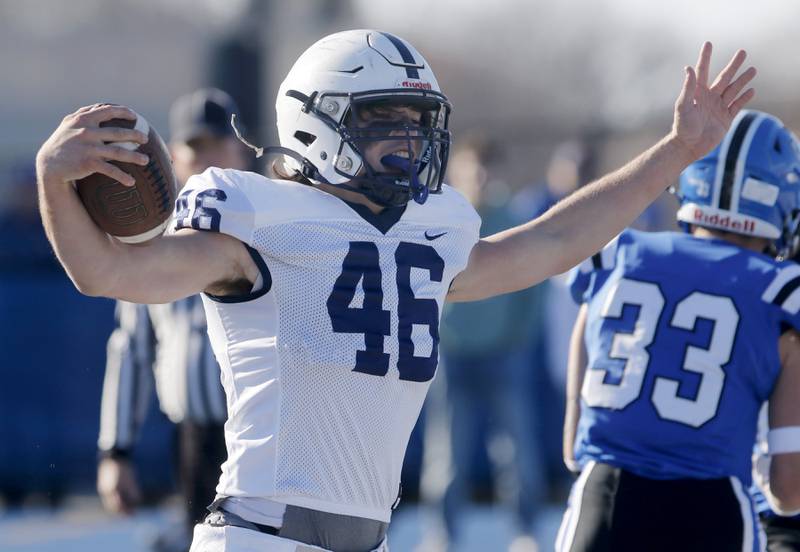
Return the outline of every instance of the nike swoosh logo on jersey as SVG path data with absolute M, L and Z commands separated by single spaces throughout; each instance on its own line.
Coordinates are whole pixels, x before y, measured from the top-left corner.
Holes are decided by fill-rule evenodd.
M 444 232 L 437 234 L 430 234 L 427 230 L 424 234 L 426 239 L 430 241 L 437 239 L 440 237 L 444 236 L 448 232 Z

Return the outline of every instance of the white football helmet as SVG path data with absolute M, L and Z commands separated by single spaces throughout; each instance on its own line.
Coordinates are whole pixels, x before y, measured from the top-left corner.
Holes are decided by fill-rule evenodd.
M 373 30 L 352 30 L 332 34 L 318 41 L 300 56 L 281 85 L 276 102 L 278 134 L 287 166 L 315 183 L 327 183 L 362 193 L 381 206 L 404 206 L 411 199 L 423 204 L 429 193 L 439 193 L 448 158 L 450 143 L 448 121 L 451 108 L 427 62 L 417 50 L 407 42 L 391 34 Z M 420 123 L 378 121 L 363 129 L 355 125 L 356 114 L 362 109 L 393 105 L 411 107 L 422 114 Z M 365 161 L 363 149 L 369 142 L 406 139 L 409 158 L 397 155 L 387 155 L 380 161 L 384 166 L 396 169 L 380 172 Z M 415 139 L 421 142 L 418 157 L 411 146 Z

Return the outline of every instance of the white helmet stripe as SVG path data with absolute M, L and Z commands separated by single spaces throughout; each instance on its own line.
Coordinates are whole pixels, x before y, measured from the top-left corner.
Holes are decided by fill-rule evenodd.
M 752 123 L 745 136 L 736 162 L 733 187 L 730 210 L 733 212 L 739 212 L 739 202 L 744 182 L 744 176 L 745 164 L 753 138 L 761 124 L 767 116 L 761 112 Z
M 746 158 L 748 152 L 743 146 L 746 137 L 750 128 L 755 126 L 753 124 L 757 117 L 757 112 L 747 112 L 738 123 L 730 141 L 728 150 L 724 157 L 724 162 L 722 178 L 719 195 L 719 199 L 716 205 L 719 209 L 726 210 L 731 210 L 732 197 L 737 174 L 740 178 L 741 173 L 736 170 L 739 165 L 740 157 Z M 743 166 L 744 159 L 740 162 Z M 723 159 L 722 154 L 719 159 Z

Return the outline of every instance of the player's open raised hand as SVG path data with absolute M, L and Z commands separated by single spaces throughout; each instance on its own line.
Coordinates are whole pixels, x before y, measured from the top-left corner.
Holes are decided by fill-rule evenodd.
M 702 47 L 695 67 L 686 67 L 686 76 L 682 90 L 675 104 L 673 132 L 680 141 L 684 144 L 695 159 L 702 157 L 712 149 L 721 141 L 735 116 L 755 95 L 753 87 L 741 92 L 756 75 L 756 68 L 750 67 L 736 77 L 746 57 L 746 52 L 742 50 L 737 51 L 728 64 L 719 74 L 711 85 L 708 84 L 712 46 L 710 42 L 705 42 Z

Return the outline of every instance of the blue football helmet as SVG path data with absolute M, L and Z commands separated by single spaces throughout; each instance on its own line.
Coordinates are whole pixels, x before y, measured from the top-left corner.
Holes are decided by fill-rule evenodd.
M 681 205 L 676 217 L 686 231 L 692 224 L 745 235 L 766 238 L 771 242 L 770 254 L 784 258 L 791 256 L 797 248 L 800 217 L 800 142 L 776 117 L 763 112 L 748 110 L 739 113 L 722 142 L 706 156 L 690 165 L 681 173 L 678 194 Z

